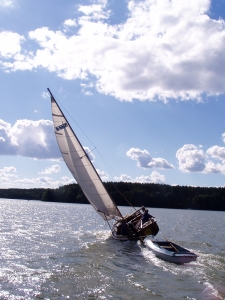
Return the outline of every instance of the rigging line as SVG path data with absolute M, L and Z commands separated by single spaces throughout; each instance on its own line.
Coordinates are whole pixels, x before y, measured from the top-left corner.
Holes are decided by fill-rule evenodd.
M 125 200 L 125 202 L 126 200 L 128 204 L 136 211 L 135 207 L 134 207 L 130 201 L 125 197 L 115 185 L 113 181 L 112 180 L 112 184 L 114 187 Z M 110 165 L 106 163 L 103 157 L 99 151 L 98 150 L 97 148 L 96 150 L 100 156 L 106 166 L 106 167 L 108 170 L 108 171 L 112 177 L 113 179 L 113 176 L 109 168 L 110 167 L 113 171 L 115 173 L 116 175 L 116 173 Z M 110 166 L 107 166 L 108 165 Z
M 94 148 L 88 152 L 84 153 L 86 154 L 82 156 L 79 158 L 81 159 L 86 156 L 94 150 L 96 149 L 96 147 Z

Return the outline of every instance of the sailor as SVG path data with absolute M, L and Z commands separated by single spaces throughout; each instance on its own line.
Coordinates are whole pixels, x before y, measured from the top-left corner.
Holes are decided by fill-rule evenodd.
M 145 210 L 142 216 L 142 224 L 143 224 L 149 220 L 149 219 L 153 217 L 153 216 L 148 213 L 148 209 L 145 209 Z

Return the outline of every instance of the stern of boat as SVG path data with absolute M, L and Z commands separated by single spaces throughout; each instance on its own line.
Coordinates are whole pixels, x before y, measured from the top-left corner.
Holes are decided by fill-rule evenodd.
M 142 228 L 138 231 L 139 236 L 141 236 L 146 237 L 150 235 L 155 236 L 157 235 L 159 231 L 159 227 L 157 223 L 155 218 L 151 218 L 150 220 L 143 224 Z

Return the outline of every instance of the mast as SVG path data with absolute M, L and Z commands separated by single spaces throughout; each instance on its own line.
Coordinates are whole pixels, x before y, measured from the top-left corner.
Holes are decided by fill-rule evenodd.
M 52 114 L 56 138 L 58 143 L 59 148 L 66 164 L 75 179 L 80 186 L 85 195 L 96 211 L 106 220 L 114 219 L 116 217 L 123 218 L 121 213 L 116 205 L 106 190 L 100 177 L 76 135 L 70 125 L 59 106 L 51 92 L 49 88 L 47 90 L 51 96 Z

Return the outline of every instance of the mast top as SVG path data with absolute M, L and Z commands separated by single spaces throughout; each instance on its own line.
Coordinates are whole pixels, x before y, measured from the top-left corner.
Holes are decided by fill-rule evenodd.
M 49 88 L 47 88 L 47 89 L 51 96 L 52 97 L 54 98 Z

